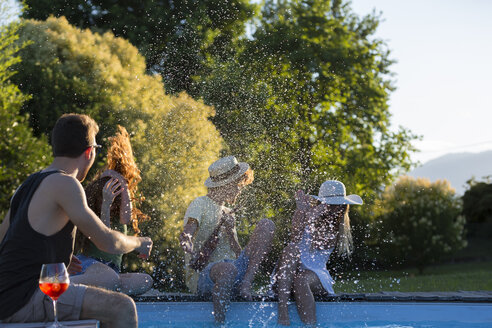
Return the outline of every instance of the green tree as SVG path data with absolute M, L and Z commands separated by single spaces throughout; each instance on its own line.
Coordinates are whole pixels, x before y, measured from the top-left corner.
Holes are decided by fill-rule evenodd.
M 436 262 L 446 254 L 450 254 L 466 246 L 464 231 L 465 218 L 460 215 L 461 209 L 460 199 L 456 196 L 454 190 L 447 180 L 431 182 L 427 179 L 420 178 L 402 177 L 397 183 L 386 188 L 378 205 L 377 221 L 375 227 L 375 236 L 377 236 L 380 251 L 379 255 L 381 262 L 392 265 L 397 264 L 415 265 L 422 274 L 425 267 L 432 263 Z
M 65 16 L 71 24 L 84 28 L 90 28 L 96 31 L 111 31 L 117 36 L 123 37 L 139 48 L 146 58 L 148 67 L 153 71 L 162 74 L 168 91 L 177 92 L 184 90 L 190 92 L 193 88 L 193 77 L 202 73 L 206 66 L 207 57 L 213 54 L 227 55 L 231 42 L 244 33 L 245 22 L 253 16 L 254 8 L 247 0 L 195 1 L 182 0 L 172 1 L 91 0 L 25 0 L 29 8 L 24 14 L 25 17 L 44 20 L 51 15 L 58 17 Z
M 298 187 L 315 193 L 323 181 L 331 177 L 343 181 L 350 192 L 361 194 L 367 203 L 371 204 L 382 187 L 411 166 L 409 154 L 414 150 L 411 143 L 416 137 L 401 126 L 396 132 L 390 128 L 388 101 L 390 92 L 394 89 L 391 79 L 389 52 L 383 42 L 373 36 L 380 19 L 371 15 L 360 18 L 353 13 L 348 5 L 340 1 L 309 0 L 305 1 L 267 1 L 253 35 L 238 48 L 237 59 L 223 63 L 217 59 L 210 74 L 204 77 L 202 95 L 206 102 L 215 106 L 217 114 L 213 120 L 227 143 L 229 150 L 252 164 L 257 173 L 251 198 L 258 202 L 254 217 L 278 215 L 279 227 L 288 227 L 287 221 L 291 213 L 293 194 Z M 370 209 L 364 205 L 361 210 Z
M 468 222 L 482 223 L 488 221 L 492 219 L 492 183 L 469 181 L 469 188 L 465 192 L 462 198 L 463 202 L 463 213 L 466 218 Z
M 15 22 L 5 26 L 0 26 L 0 132 L 1 136 L 0 141 L 0 223 L 9 207 L 9 201 L 15 190 L 28 175 L 42 168 L 49 163 L 51 159 L 50 148 L 45 138 L 39 139 L 33 136 L 28 120 L 27 115 L 20 115 L 21 106 L 30 97 L 21 93 L 17 86 L 11 83 L 10 78 L 16 73 L 11 67 L 20 62 L 20 58 L 16 53 L 25 45 L 16 43 L 19 24 Z M 2 4 L 0 10 L 0 21 L 6 21 L 10 12 Z
M 207 118 L 215 114 L 212 108 L 192 99 L 184 93 L 174 96 L 166 95 L 160 75 L 146 75 L 145 60 L 129 42 L 110 33 L 101 35 L 87 30 L 82 31 L 70 25 L 65 18 L 50 18 L 46 21 L 27 20 L 20 32 L 20 43 L 30 39 L 31 44 L 20 51 L 23 61 L 15 80 L 24 90 L 33 96 L 24 108 L 35 118 L 34 125 L 41 134 L 49 132 L 59 115 L 66 112 L 85 113 L 94 118 L 100 125 L 99 139 L 103 144 L 107 137 L 113 134 L 117 124 L 124 126 L 132 136 L 132 144 L 137 163 L 142 172 L 141 190 L 146 199 L 141 208 L 153 218 L 150 222 L 142 226 L 142 231 L 154 239 L 154 251 L 147 270 L 156 269 L 156 281 L 160 282 L 171 272 L 174 276 L 173 283 L 180 280 L 181 265 L 177 235 L 182 225 L 182 218 L 189 202 L 205 191 L 203 183 L 208 174 L 207 167 L 217 158 L 222 146 L 222 140 L 212 123 Z M 136 259 L 130 256 L 126 263 L 131 270 L 136 267 Z M 100 164 L 104 164 L 105 158 L 100 158 Z

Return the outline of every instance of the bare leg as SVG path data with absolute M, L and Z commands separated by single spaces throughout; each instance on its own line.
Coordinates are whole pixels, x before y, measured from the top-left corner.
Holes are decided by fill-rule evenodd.
M 98 262 L 91 265 L 86 269 L 85 273 L 77 276 L 70 277 L 71 282 L 79 284 L 83 284 L 88 285 L 105 288 L 111 290 L 115 290 L 120 286 L 119 276 L 113 269 L 106 265 Z
M 251 287 L 252 281 L 261 263 L 270 250 L 275 229 L 275 224 L 270 219 L 261 219 L 258 223 L 251 237 L 249 242 L 244 251 L 246 256 L 248 256 L 249 260 L 248 267 L 240 286 L 239 292 L 242 297 L 248 300 L 252 300 L 251 293 Z
M 319 280 L 319 279 L 315 273 L 309 270 L 304 270 L 297 273 L 294 279 L 294 292 L 298 313 L 303 323 L 308 324 L 316 324 L 316 306 L 314 296 L 312 290 L 318 290 L 323 289 Z
M 290 325 L 290 320 L 288 312 L 288 302 L 290 298 L 294 274 L 296 272 L 299 260 L 299 251 L 296 245 L 290 242 L 283 250 L 278 267 L 277 277 L 278 299 L 278 323 L 281 325 Z
M 226 263 L 222 262 L 213 265 L 210 272 L 210 276 L 215 285 L 212 293 L 212 297 L 214 309 L 214 313 L 215 321 L 222 324 L 225 320 L 225 314 L 228 306 L 230 302 L 231 294 L 232 289 L 235 278 L 237 274 L 237 270 L 233 263 Z
M 137 313 L 134 301 L 129 297 L 123 294 L 95 287 L 88 286 L 84 296 L 80 318 L 83 319 L 96 319 L 100 321 L 102 328 L 111 328 L 115 327 L 122 328 L 130 328 L 137 327 Z
M 131 295 L 139 295 L 144 293 L 151 288 L 153 283 L 153 279 L 148 274 L 142 273 L 124 273 L 119 275 L 120 283 L 120 287 L 119 291 L 126 294 Z

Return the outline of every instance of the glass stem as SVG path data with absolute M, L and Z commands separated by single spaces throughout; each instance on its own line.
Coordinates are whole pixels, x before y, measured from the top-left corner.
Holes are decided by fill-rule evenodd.
M 58 325 L 57 312 L 57 300 L 53 300 L 54 312 L 54 324 L 57 325 Z

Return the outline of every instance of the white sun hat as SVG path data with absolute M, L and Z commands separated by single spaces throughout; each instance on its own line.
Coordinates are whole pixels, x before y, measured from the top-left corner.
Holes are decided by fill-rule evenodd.
M 208 169 L 210 177 L 204 183 L 206 187 L 211 188 L 222 186 L 236 180 L 240 177 L 249 169 L 249 165 L 244 162 L 238 162 L 234 156 L 227 156 L 216 161 L 210 165 Z
M 349 204 L 362 205 L 363 202 L 360 196 L 356 195 L 346 195 L 346 191 L 345 186 L 342 182 L 334 180 L 328 180 L 323 183 L 320 187 L 318 196 L 310 195 L 314 198 L 318 200 L 323 203 L 328 204 L 334 205 Z

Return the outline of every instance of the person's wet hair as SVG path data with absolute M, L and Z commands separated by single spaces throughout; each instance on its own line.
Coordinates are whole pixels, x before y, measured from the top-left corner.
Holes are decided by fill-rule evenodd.
M 118 125 L 118 131 L 115 136 L 108 138 L 110 145 L 107 154 L 107 161 L 108 163 L 105 169 L 113 170 L 121 174 L 127 181 L 131 199 L 134 203 L 132 211 L 132 227 L 136 233 L 140 233 L 140 229 L 138 227 L 138 223 L 151 219 L 150 217 L 139 210 L 135 205 L 140 204 L 145 198 L 138 192 L 138 185 L 141 180 L 141 175 L 134 158 L 129 134 L 125 128 Z M 102 202 L 102 197 L 100 201 Z

